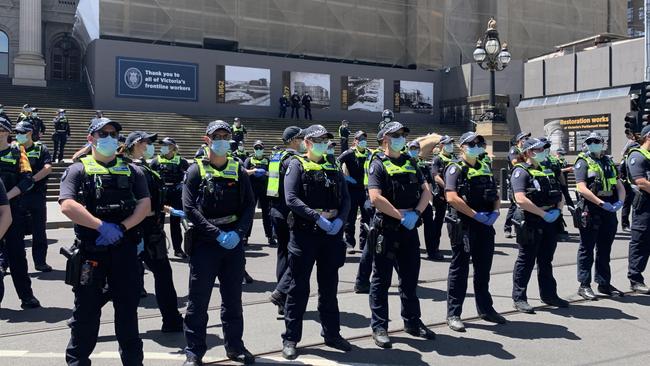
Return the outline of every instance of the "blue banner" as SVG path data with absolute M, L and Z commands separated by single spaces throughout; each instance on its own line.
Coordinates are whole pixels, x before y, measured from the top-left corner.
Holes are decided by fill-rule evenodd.
M 120 97 L 198 101 L 198 64 L 189 63 L 117 57 L 116 64 L 116 96 Z

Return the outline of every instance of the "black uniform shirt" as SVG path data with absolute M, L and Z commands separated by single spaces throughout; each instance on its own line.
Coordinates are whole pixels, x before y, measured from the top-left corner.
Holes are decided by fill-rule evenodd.
M 304 218 L 315 222 L 319 219 L 320 214 L 305 204 L 301 199 L 304 195 L 302 180 L 303 169 L 302 164 L 298 159 L 290 159 L 289 167 L 286 170 L 284 181 L 284 186 L 285 198 L 287 206 L 290 210 Z M 338 184 L 341 189 L 341 203 L 338 209 L 337 217 L 346 222 L 350 207 L 350 199 L 349 195 L 343 174 L 339 170 L 338 175 Z
M 41 143 L 40 147 L 41 151 L 39 158 L 29 158 L 30 165 L 32 169 L 32 175 L 36 174 L 43 169 L 46 164 L 52 164 L 51 154 L 45 145 Z M 46 190 L 47 177 L 35 183 L 31 190 L 35 192 L 42 191 Z M 36 145 L 34 144 L 29 148 L 25 149 L 27 154 L 28 154 L 35 149 Z
M 164 165 L 159 162 L 159 160 L 158 156 L 151 161 L 150 166 L 152 170 L 159 172 L 162 170 L 162 165 Z M 187 160 L 181 157 L 179 163 L 179 168 L 182 173 L 186 172 L 189 167 L 189 164 Z M 176 184 L 181 183 L 183 178 L 184 174 L 179 174 L 179 181 L 169 182 L 164 182 L 167 183 L 172 183 Z
M 364 167 L 365 159 L 361 159 L 357 158 L 355 152 L 357 147 L 346 150 L 337 159 L 341 166 L 345 165 L 347 169 L 349 174 L 357 183 L 355 187 L 363 188 L 364 173 Z M 369 150 L 367 148 L 363 153 L 368 155 Z
M 517 146 L 512 146 L 509 151 L 508 156 L 508 163 L 511 167 L 512 163 L 512 160 L 516 160 L 519 159 L 520 155 L 521 155 L 520 150 Z
M 527 189 L 533 185 L 533 179 L 527 171 L 521 167 L 515 167 L 512 175 L 510 181 L 513 192 L 523 192 L 525 193 Z M 528 167 L 531 165 L 523 163 Z
M 0 206 L 4 206 L 9 205 L 9 201 L 7 195 L 6 189 L 4 185 L 0 179 Z
M 198 202 L 200 186 L 202 181 L 200 173 L 199 167 L 196 162 L 190 166 L 186 174 L 182 197 L 183 205 L 184 210 L 188 218 L 200 232 L 210 234 L 216 239 L 221 231 L 207 220 L 200 210 L 200 206 Z M 243 192 L 240 211 L 238 214 L 239 218 L 236 229 L 243 238 L 242 234 L 248 231 L 254 217 L 255 203 L 249 177 L 240 163 L 238 177 L 240 188 Z M 219 169 L 213 167 L 218 170 L 226 169 L 227 163 Z
M 370 165 L 368 173 L 368 189 L 380 189 L 383 193 L 388 189 L 390 176 L 387 174 L 382 161 L 378 158 L 374 158 Z M 394 165 L 403 166 L 409 158 L 404 153 L 397 158 L 390 158 L 390 160 Z M 420 169 L 415 166 L 416 170 L 416 174 L 419 187 L 426 182 L 426 181 Z
M 84 167 L 81 162 L 77 162 L 68 167 L 61 178 L 59 201 L 59 203 L 67 199 L 72 199 L 76 200 L 78 192 L 79 192 L 85 176 Z M 132 189 L 135 199 L 138 200 L 150 197 L 145 176 L 139 168 L 131 164 L 129 164 L 132 173 L 134 177 L 133 181 L 134 183 Z M 114 166 L 115 160 L 107 164 L 97 161 L 97 163 L 106 167 Z
M 445 179 L 444 177 L 445 185 L 445 191 L 457 191 L 458 187 L 458 181 L 461 173 L 461 169 L 455 164 L 453 164 L 448 166 L 448 167 L 445 171 Z M 478 159 L 474 167 L 475 168 L 480 168 L 480 163 Z
M 633 151 L 633 152 L 629 154 L 628 163 L 628 168 L 630 173 L 630 177 L 633 183 L 635 179 L 642 178 L 647 178 L 646 173 L 650 167 L 650 163 L 648 162 L 643 154 L 637 151 Z
M 341 138 L 348 138 L 350 134 L 349 128 L 348 127 L 340 126 L 339 129 L 339 134 Z

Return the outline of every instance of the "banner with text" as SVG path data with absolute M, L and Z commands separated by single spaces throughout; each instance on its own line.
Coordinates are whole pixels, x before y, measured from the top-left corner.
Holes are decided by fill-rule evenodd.
M 544 124 L 544 128 L 545 134 L 551 143 L 551 150 L 555 151 L 560 147 L 564 148 L 567 154 L 572 155 L 576 155 L 582 151 L 583 144 L 591 132 L 597 132 L 602 136 L 607 145 L 606 154 L 611 154 L 611 141 L 610 137 L 611 125 L 611 114 L 600 114 L 598 115 L 592 115 L 545 119 Z
M 122 97 L 177 100 L 188 101 L 198 101 L 198 64 L 179 62 L 117 57 L 116 64 L 116 97 Z

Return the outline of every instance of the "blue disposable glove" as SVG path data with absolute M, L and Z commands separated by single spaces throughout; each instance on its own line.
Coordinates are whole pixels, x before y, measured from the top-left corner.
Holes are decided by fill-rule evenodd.
M 544 215 L 543 219 L 548 223 L 552 223 L 556 221 L 559 217 L 561 215 L 561 211 L 558 209 L 554 209 L 549 211 Z
M 265 175 L 266 174 L 266 170 L 260 168 L 256 168 L 254 173 L 255 177 L 261 177 Z
M 331 229 L 326 233 L 329 235 L 334 235 L 338 234 L 341 229 L 343 225 L 343 221 L 339 218 L 337 218 L 332 222 L 332 226 Z
M 616 207 L 608 202 L 604 202 L 603 206 L 602 204 L 602 209 L 603 209 L 610 212 L 616 212 Z
M 488 215 L 489 217 L 489 219 L 486 225 L 491 226 L 495 223 L 498 217 L 500 216 L 500 212 L 498 211 L 493 211 Z
M 123 232 L 117 224 L 105 222 L 103 221 L 97 230 L 101 234 L 96 241 L 96 245 L 105 246 L 114 244 L 120 240 L 123 236 Z
M 223 246 L 224 243 L 227 236 L 227 232 L 223 231 L 220 231 L 220 233 L 217 237 L 217 242 L 218 240 L 219 244 Z
M 623 202 L 619 200 L 620 201 L 615 202 L 613 205 L 614 210 L 617 211 L 621 209 L 622 209 L 623 205 Z
M 414 211 L 408 211 L 403 214 L 403 218 L 401 219 L 401 223 L 406 229 L 410 230 L 414 229 L 416 222 L 417 224 L 418 217 L 417 213 Z
M 226 249 L 230 250 L 236 247 L 240 241 L 240 237 L 238 233 L 235 231 L 230 231 L 225 234 L 225 237 L 221 245 L 223 247 Z
M 140 255 L 144 250 L 144 241 L 142 240 L 138 243 L 137 248 L 137 254 Z
M 170 214 L 172 216 L 183 218 L 187 217 L 186 216 L 185 212 L 183 210 L 175 209 L 171 209 Z
M 357 184 L 357 183 L 356 179 L 352 178 L 354 177 L 348 176 L 346 174 L 345 179 L 346 181 L 352 184 Z
M 328 232 L 332 229 L 332 222 L 322 216 L 320 216 L 316 223 L 323 231 Z
M 490 213 L 484 212 L 477 212 L 473 217 L 475 220 L 481 223 L 486 225 L 492 225 L 490 224 L 489 224 L 490 218 Z

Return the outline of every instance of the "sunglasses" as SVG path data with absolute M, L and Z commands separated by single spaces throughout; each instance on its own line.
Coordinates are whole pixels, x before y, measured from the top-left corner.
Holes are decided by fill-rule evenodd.
M 595 144 L 602 144 L 603 142 L 604 141 L 596 140 L 588 140 L 590 141 L 586 141 L 587 146 L 588 145 Z
M 119 134 L 119 132 L 117 131 L 110 131 L 112 132 L 104 131 L 101 130 L 96 132 L 99 138 L 105 138 L 109 136 L 113 138 L 118 138 Z
M 408 135 L 408 134 L 403 132 L 401 133 L 398 132 L 394 133 L 388 134 L 389 137 L 394 138 L 398 138 L 405 137 L 405 139 Z
M 472 142 L 468 142 L 465 144 L 471 148 L 473 148 L 477 146 L 480 147 L 484 147 L 487 145 L 483 142 L 479 142 L 471 141 Z
M 314 143 L 321 143 L 329 141 L 329 139 L 322 137 L 313 137 L 308 139 Z

